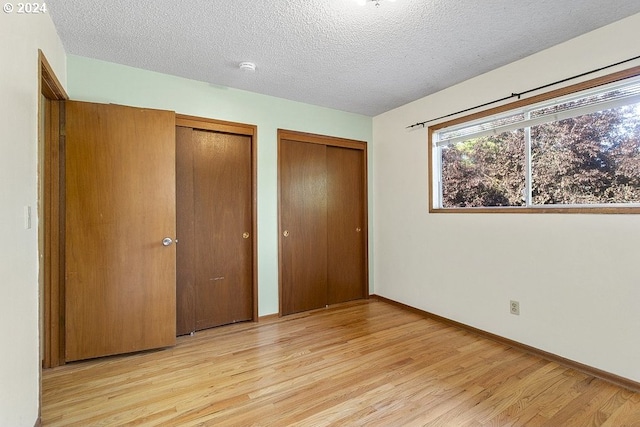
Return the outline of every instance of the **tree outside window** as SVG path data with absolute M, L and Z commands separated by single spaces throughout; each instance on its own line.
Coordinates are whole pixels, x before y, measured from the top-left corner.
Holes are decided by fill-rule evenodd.
M 440 208 L 568 206 L 596 206 L 640 204 L 640 78 L 631 89 L 604 90 L 578 98 L 540 107 L 534 107 L 492 120 L 443 130 L 442 134 L 453 139 L 435 146 L 434 151 L 438 157 L 436 171 L 440 173 L 434 180 Z M 504 118 L 513 121 L 521 120 L 525 126 L 518 128 Z M 497 131 L 487 134 L 492 125 Z

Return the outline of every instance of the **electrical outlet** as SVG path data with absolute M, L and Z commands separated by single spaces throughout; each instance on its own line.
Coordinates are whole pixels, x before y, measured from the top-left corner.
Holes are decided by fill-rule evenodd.
M 520 315 L 520 309 L 519 302 L 517 301 L 511 300 L 510 303 L 510 313 L 516 315 Z

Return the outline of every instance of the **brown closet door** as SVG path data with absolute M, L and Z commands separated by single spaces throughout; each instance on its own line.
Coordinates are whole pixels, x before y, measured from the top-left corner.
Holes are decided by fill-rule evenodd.
M 67 101 L 66 106 L 66 176 L 65 249 L 66 253 L 65 276 L 65 328 L 66 360 L 70 361 L 168 346 L 175 344 L 175 245 L 162 246 L 163 237 L 175 238 L 175 116 L 173 112 Z
M 176 281 L 176 335 L 184 335 L 195 331 L 195 303 L 195 248 L 194 194 L 193 159 L 194 152 L 192 139 L 193 129 L 185 127 L 176 127 L 176 197 L 177 233 L 178 243 L 176 249 L 177 276 Z
M 284 315 L 327 306 L 327 211 L 326 146 L 286 140 L 281 140 L 279 147 L 280 197 L 280 219 L 281 313 Z
M 179 127 L 177 131 L 178 199 L 178 316 L 177 323 L 178 335 L 198 330 L 251 319 L 253 314 L 252 253 L 252 240 L 250 234 L 252 227 L 251 172 L 251 137 Z
M 327 295 L 328 305 L 362 298 L 366 297 L 366 239 L 364 203 L 365 198 L 364 183 L 364 156 L 362 150 L 327 146 L 327 198 L 328 208 L 327 213 L 328 249 L 328 267 Z

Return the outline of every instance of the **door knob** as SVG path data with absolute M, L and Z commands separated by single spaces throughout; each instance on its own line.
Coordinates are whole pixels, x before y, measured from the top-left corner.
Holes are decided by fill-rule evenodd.
M 162 240 L 162 245 L 165 246 L 170 246 L 173 242 L 173 240 L 169 237 L 167 237 Z
M 283 232 L 283 236 L 285 237 L 288 237 L 289 236 L 289 232 L 290 231 L 286 230 Z
M 248 239 L 250 236 L 249 232 L 244 232 L 242 236 L 243 238 L 244 239 Z
M 361 228 L 359 227 L 357 227 L 355 231 L 357 232 L 361 232 Z

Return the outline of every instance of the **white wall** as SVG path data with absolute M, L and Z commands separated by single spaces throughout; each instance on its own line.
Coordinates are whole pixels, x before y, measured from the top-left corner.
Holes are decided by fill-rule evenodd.
M 258 187 L 258 300 L 260 316 L 278 313 L 278 287 L 277 176 L 277 128 L 335 136 L 370 142 L 372 138 L 372 118 L 364 116 L 224 87 L 77 56 L 68 55 L 68 77 L 69 95 L 72 99 L 103 103 L 114 103 L 135 106 L 171 110 L 184 114 L 257 125 L 258 131 Z M 238 78 L 251 78 L 250 74 L 242 73 Z M 374 262 L 370 255 L 370 265 Z M 372 194 L 371 180 L 369 186 Z
M 66 80 L 66 59 L 64 50 L 49 15 L 22 15 L 0 12 L 0 181 L 2 188 L 0 207 L 0 234 L 2 241 L 0 248 L 0 396 L 0 426 L 33 426 L 38 416 L 39 406 L 39 379 L 40 371 L 38 313 L 38 228 L 37 215 L 38 197 L 37 184 L 38 134 L 39 70 L 38 49 L 42 50 L 62 83 Z M 33 217 L 32 229 L 24 229 L 23 206 L 31 206 Z
M 490 214 L 429 214 L 428 207 L 427 131 L 406 132 L 406 126 L 536 87 L 639 55 L 638 33 L 640 18 L 638 14 L 386 113 L 374 118 L 374 188 L 375 292 L 380 295 L 636 381 L 640 381 L 640 276 L 638 268 L 640 257 L 640 215 Z M 520 300 L 521 316 L 509 314 L 510 299 Z M 615 70 L 640 64 L 636 62 Z

